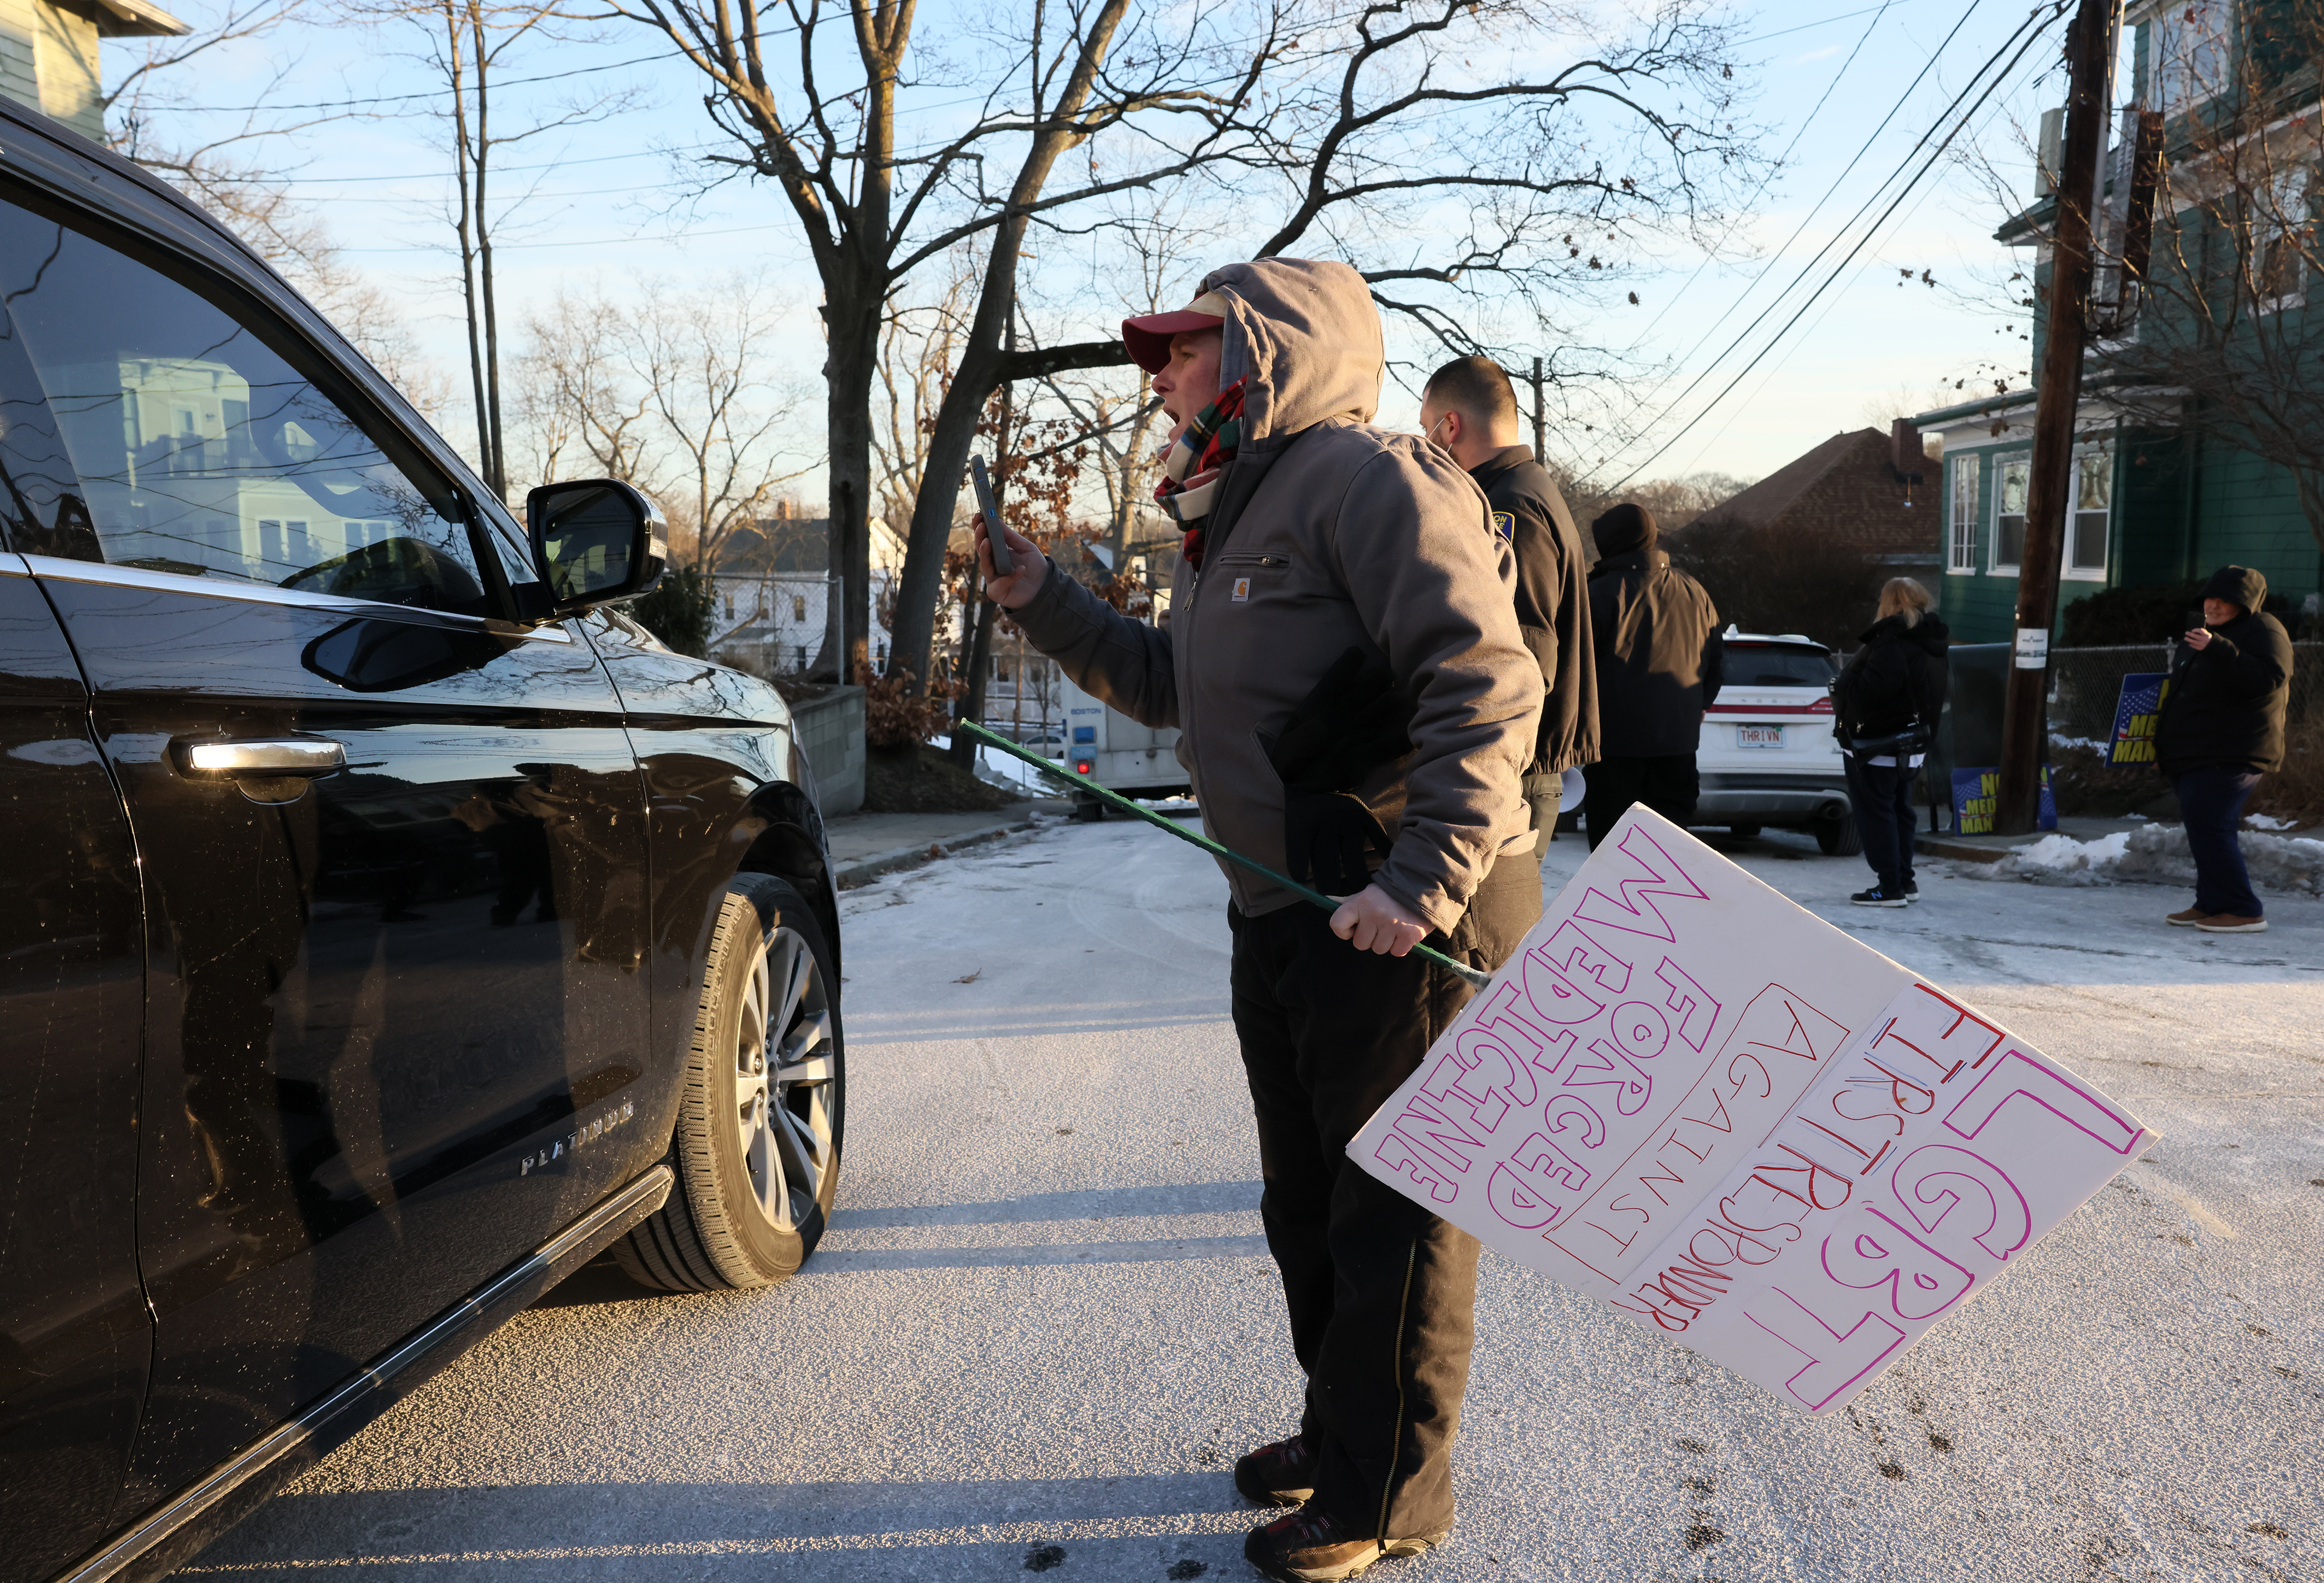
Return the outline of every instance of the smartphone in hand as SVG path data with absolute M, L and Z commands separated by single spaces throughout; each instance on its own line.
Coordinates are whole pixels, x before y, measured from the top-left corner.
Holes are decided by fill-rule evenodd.
M 970 459 L 970 472 L 980 511 L 985 521 L 995 575 L 1012 575 L 1016 569 L 1007 542 L 982 456 L 973 454 Z

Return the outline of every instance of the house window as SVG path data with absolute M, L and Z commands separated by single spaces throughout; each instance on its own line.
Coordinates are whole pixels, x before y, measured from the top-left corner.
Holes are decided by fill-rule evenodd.
M 2030 458 L 2020 457 L 2000 463 L 1994 494 L 1995 521 L 1990 567 L 1992 571 L 2015 573 L 2021 560 L 2025 528 L 2025 514 L 2030 473 Z
M 794 594 L 792 598 L 792 614 L 794 621 L 803 622 L 807 616 L 807 603 L 802 595 Z
M 1968 455 L 1954 458 L 1951 465 L 1951 496 L 1948 565 L 1948 572 L 1965 574 L 1976 572 L 1977 521 L 1980 474 L 1978 456 Z
M 2311 173 L 2305 168 L 2296 167 L 2277 172 L 2255 196 L 2258 212 L 2253 216 L 2252 268 L 2255 294 L 2263 309 L 2301 306 L 2314 235 L 2310 209 Z
M 2174 0 L 2157 14 L 2150 26 L 2149 78 L 2156 104 L 2166 115 L 2180 113 L 2220 94 L 2228 85 L 2227 79 L 2231 65 L 2232 10 L 2228 0 Z
M 2078 453 L 2074 459 L 2074 507 L 2067 535 L 2065 576 L 2102 581 L 2106 575 L 2109 531 L 2113 459 L 2111 446 L 2101 446 Z
M 734 596 L 730 593 L 724 595 L 724 610 L 725 619 L 732 621 L 735 613 L 735 604 Z

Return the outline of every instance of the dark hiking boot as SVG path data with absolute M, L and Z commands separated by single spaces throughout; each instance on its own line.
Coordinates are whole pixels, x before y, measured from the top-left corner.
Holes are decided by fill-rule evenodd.
M 1298 1507 L 1313 1496 L 1316 1458 L 1303 1434 L 1262 1446 L 1236 1460 L 1233 1472 L 1236 1487 L 1247 1499 L 1262 1506 Z
M 1852 894 L 1849 898 L 1851 903 L 1858 906 L 1901 908 L 1909 905 L 1907 897 L 1903 893 L 1890 893 L 1877 886 L 1863 891 Z
M 2268 925 L 2264 916 L 2244 916 L 2219 913 L 2205 918 L 2195 925 L 2203 933 L 2254 934 L 2266 932 Z
M 1246 1539 L 1245 1557 L 1261 1574 L 1280 1583 L 1326 1583 L 1356 1576 L 1384 1557 L 1415 1557 L 1443 1542 L 1450 1531 L 1382 1542 L 1367 1533 L 1360 1535 L 1322 1513 L 1305 1510 L 1287 1514 L 1252 1532 Z
M 2190 907 L 2166 916 L 2165 922 L 2172 926 L 2199 926 L 2213 915 L 2199 907 Z

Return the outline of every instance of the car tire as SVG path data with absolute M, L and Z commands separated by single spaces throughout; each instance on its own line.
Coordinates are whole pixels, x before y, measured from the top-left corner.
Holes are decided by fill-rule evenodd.
M 1105 813 L 1105 805 L 1094 797 L 1075 802 L 1073 813 L 1074 819 L 1080 822 L 1093 823 L 1102 822 Z
M 1827 856 L 1858 856 L 1863 851 L 1861 833 L 1852 815 L 1836 819 L 1818 821 L 1812 828 L 1820 851 Z
M 838 1178 L 844 1116 L 844 1063 L 837 971 L 821 925 L 796 888 L 774 876 L 745 872 L 729 883 L 713 929 L 671 1155 L 679 1181 L 663 1208 L 615 1245 L 615 1258 L 633 1280 L 670 1292 L 746 1289 L 771 1284 L 794 1274 L 816 1246 L 827 1223 Z

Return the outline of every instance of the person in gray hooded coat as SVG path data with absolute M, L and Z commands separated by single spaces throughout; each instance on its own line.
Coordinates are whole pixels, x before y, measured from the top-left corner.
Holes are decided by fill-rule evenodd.
M 1349 1161 L 1345 1145 L 1418 1063 L 1471 993 L 1454 974 L 1406 953 L 1423 937 L 1482 968 L 1498 966 L 1541 914 L 1540 870 L 1519 780 L 1533 752 L 1543 688 L 1513 611 L 1514 566 L 1480 491 L 1455 462 L 1419 438 L 1371 426 L 1385 362 L 1381 329 L 1364 280 L 1345 264 L 1277 258 L 1213 271 L 1189 310 L 1126 321 L 1123 335 L 1177 424 L 1160 501 L 1185 531 L 1165 630 L 1129 620 L 1048 564 L 1031 541 L 1008 535 L 1021 570 L 996 577 L 982 523 L 977 540 L 990 594 L 1078 685 L 1141 722 L 1180 728 L 1179 751 L 1211 833 L 1224 844 L 1348 900 L 1333 916 L 1229 864 L 1231 1006 L 1254 1107 L 1264 1180 L 1261 1211 L 1308 1388 L 1299 1431 L 1240 1459 L 1236 1483 L 1255 1502 L 1300 1508 L 1252 1532 L 1245 1554 L 1270 1578 L 1338 1578 L 1442 1542 L 1453 1518 L 1449 1455 L 1467 1377 L 1478 1243 Z M 1354 758 L 1335 749 L 1351 739 L 1379 745 Z

